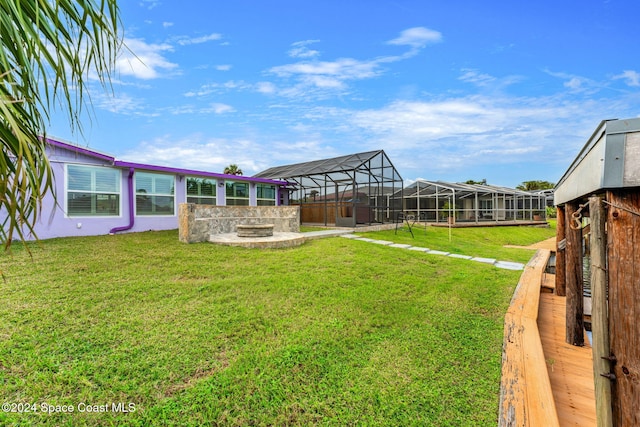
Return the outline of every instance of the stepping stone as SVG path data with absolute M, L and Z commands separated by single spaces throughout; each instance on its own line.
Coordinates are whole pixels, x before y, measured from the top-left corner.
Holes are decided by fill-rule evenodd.
M 474 257 L 471 256 L 459 254 L 449 254 L 449 257 L 456 258 L 464 259 L 469 260 L 470 260 Z
M 393 242 L 389 241 L 379 240 L 372 240 L 371 243 L 373 243 L 388 246 L 393 245 Z
M 523 270 L 524 268 L 524 264 L 512 262 L 501 261 L 497 261 L 494 265 L 498 268 L 510 270 Z
M 473 257 L 471 260 L 483 263 L 490 264 L 495 264 L 496 260 L 494 259 L 487 258 Z
M 344 234 L 340 237 L 361 241 L 397 248 L 400 248 L 437 255 L 448 256 L 452 258 L 471 260 L 478 262 L 495 265 L 497 268 L 520 271 L 524 269 L 524 264 L 520 263 L 503 261 L 497 261 L 496 259 L 477 257 L 440 251 L 422 247 L 417 247 L 407 244 L 399 244 L 389 241 L 372 239 L 358 236 L 354 234 Z
M 432 250 L 427 253 L 431 254 L 447 256 L 451 253 L 447 252 L 441 251 L 436 250 Z

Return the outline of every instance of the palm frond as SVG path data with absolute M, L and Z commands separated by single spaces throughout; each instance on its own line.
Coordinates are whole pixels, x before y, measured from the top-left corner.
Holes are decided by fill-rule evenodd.
M 121 43 L 119 32 L 119 13 L 116 0 L 2 0 L 0 4 L 0 123 L 0 215 L 0 242 L 8 248 L 15 236 L 21 240 L 35 235 L 35 226 L 42 208 L 44 196 L 51 191 L 55 196 L 52 170 L 46 155 L 46 125 L 54 108 L 61 107 L 67 114 L 72 129 L 82 132 L 80 120 L 89 80 L 93 75 L 106 87 L 109 83 Z

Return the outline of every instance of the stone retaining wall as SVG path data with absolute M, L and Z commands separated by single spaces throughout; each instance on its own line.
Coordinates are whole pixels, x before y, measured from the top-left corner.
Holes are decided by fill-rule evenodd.
M 221 206 L 199 205 L 188 203 L 179 204 L 179 240 L 186 243 L 204 242 L 208 241 L 211 234 L 235 233 L 237 224 L 274 224 L 273 232 L 299 232 L 300 218 L 299 206 Z

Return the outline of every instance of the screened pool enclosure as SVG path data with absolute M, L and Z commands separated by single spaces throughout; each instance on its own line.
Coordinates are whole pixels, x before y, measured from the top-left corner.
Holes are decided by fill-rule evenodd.
M 526 221 L 533 222 L 545 220 L 547 195 L 543 193 L 528 192 L 509 188 L 482 184 L 451 183 L 439 181 L 418 180 L 401 191 L 403 211 L 414 215 L 420 220 L 425 222 L 464 223 L 480 223 L 510 221 Z
M 255 175 L 255 177 L 284 180 L 290 183 L 289 204 L 301 206 L 301 222 L 353 227 L 359 224 L 367 224 L 393 222 L 401 208 L 402 190 L 403 180 L 383 150 L 377 150 L 333 158 L 271 168 Z

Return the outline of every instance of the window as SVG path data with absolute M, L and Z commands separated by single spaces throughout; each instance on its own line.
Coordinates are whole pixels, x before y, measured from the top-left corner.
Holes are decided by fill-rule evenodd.
M 74 165 L 67 165 L 67 186 L 66 191 L 67 215 L 71 217 L 84 216 L 120 216 L 120 191 L 121 173 L 120 169 Z
M 480 200 L 480 208 L 483 215 L 490 215 L 493 213 L 492 200 L 489 200 L 484 199 Z
M 191 203 L 209 205 L 216 205 L 216 181 L 203 178 L 187 177 L 187 203 Z
M 238 206 L 249 206 L 249 190 L 248 183 L 243 182 L 225 181 L 226 193 L 225 191 L 226 199 L 226 205 L 231 206 L 235 205 Z
M 257 184 L 257 206 L 274 206 L 276 203 L 276 186 L 267 184 Z
M 136 215 L 174 215 L 174 177 L 170 175 L 142 172 L 136 172 L 135 176 L 136 188 Z

